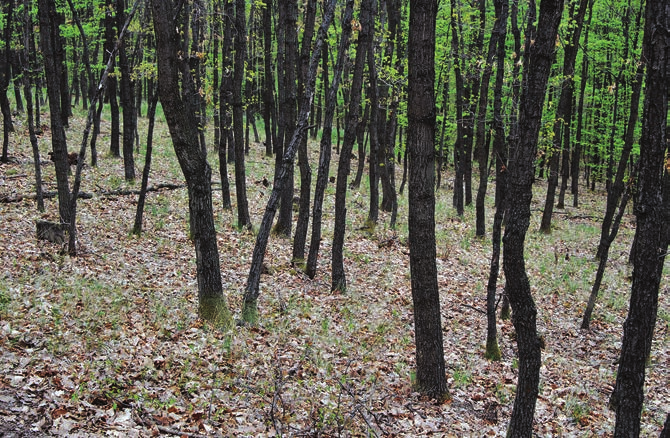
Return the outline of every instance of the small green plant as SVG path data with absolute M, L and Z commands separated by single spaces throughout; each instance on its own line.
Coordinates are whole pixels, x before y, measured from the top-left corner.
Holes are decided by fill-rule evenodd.
M 566 403 L 566 409 L 568 414 L 576 423 L 581 425 L 585 425 L 588 420 L 588 416 L 590 415 L 590 409 L 587 403 L 583 402 L 577 397 L 572 396 L 568 399 Z
M 467 386 L 472 380 L 472 374 L 471 372 L 460 367 L 457 367 L 454 372 L 452 376 L 454 383 L 455 387 L 460 387 Z

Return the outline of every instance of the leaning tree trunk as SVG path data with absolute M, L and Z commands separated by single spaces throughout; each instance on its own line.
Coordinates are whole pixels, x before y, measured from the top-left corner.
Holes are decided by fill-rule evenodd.
M 670 47 L 670 8 L 666 2 L 649 1 L 646 6 L 643 52 L 647 60 L 647 71 L 642 131 L 640 141 L 639 176 L 637 187 L 638 197 L 635 205 L 636 225 L 633 279 L 628 317 L 625 322 L 619 365 L 614 390 L 610 400 L 611 405 L 616 411 L 615 437 L 639 436 L 640 422 L 644 396 L 645 365 L 650 353 L 658 307 L 658 294 L 668 242 L 668 213 L 663 204 L 668 201 L 669 194 L 663 192 L 663 177 L 668 178 L 665 164 L 667 143 L 666 132 L 669 81 L 668 66 Z
M 188 64 L 178 56 L 181 49 L 180 34 L 188 30 L 178 28 L 175 14 L 180 10 L 172 0 L 152 0 L 154 26 L 156 38 L 158 73 L 158 91 L 177 157 L 185 177 L 188 190 L 192 238 L 195 247 L 199 305 L 199 313 L 202 318 L 213 322 L 218 325 L 228 326 L 232 320 L 223 291 L 212 206 L 211 177 L 211 169 L 199 144 L 196 115 L 176 90 L 182 90 L 186 93 L 195 87 L 186 83 L 191 80 Z
M 307 77 L 305 94 L 309 104 L 304 105 L 301 109 L 299 120 L 288 147 L 285 152 L 281 166 L 275 177 L 274 183 L 258 233 L 254 249 L 243 300 L 242 319 L 248 323 L 255 324 L 258 319 L 258 309 L 257 302 L 259 295 L 261 269 L 273 219 L 276 212 L 278 202 L 289 174 L 289 170 L 293 168 L 293 163 L 298 146 L 302 140 L 307 134 L 310 110 L 313 97 L 315 84 L 321 49 L 326 38 L 328 29 L 333 19 L 336 0 L 330 0 L 327 6 L 324 18 L 318 32 L 314 50 L 310 62 L 309 72 Z
M 551 233 L 551 221 L 553 213 L 555 194 L 559 180 L 558 170 L 560 157 L 569 155 L 569 145 L 570 127 L 573 111 L 574 77 L 575 65 L 584 18 L 589 0 L 580 0 L 579 8 L 574 18 L 571 10 L 570 19 L 573 27 L 568 38 L 569 42 L 564 49 L 563 79 L 553 130 L 554 135 L 550 171 L 548 182 L 547 192 L 540 230 L 545 233 Z M 573 2 L 571 9 L 575 7 Z
M 374 12 L 376 8 L 376 0 L 363 0 L 361 4 L 360 25 L 353 77 L 351 81 L 351 87 L 349 99 L 349 108 L 346 116 L 344 139 L 340 153 L 337 176 L 335 200 L 335 219 L 331 261 L 332 267 L 331 290 L 346 291 L 346 277 L 344 269 L 343 252 L 346 216 L 346 203 L 347 181 L 350 170 L 352 149 L 355 141 L 359 119 L 363 77 L 363 70 L 366 59 L 368 45 L 372 43 L 372 37 L 374 33 Z
M 153 134 L 155 122 L 155 115 L 158 98 L 158 92 L 154 88 L 151 93 L 147 117 L 149 118 L 146 145 L 145 162 L 142 177 L 140 193 L 138 197 L 135 219 L 134 225 L 132 231 L 134 235 L 140 235 L 142 231 L 142 223 L 143 213 L 149 176 L 151 168 L 152 150 Z
M 542 342 L 537 333 L 536 320 L 537 313 L 525 267 L 524 252 L 524 242 L 529 223 L 535 160 L 547 82 L 554 57 L 556 36 L 564 2 L 560 0 L 543 0 L 540 5 L 537 30 L 531 38 L 535 41 L 528 49 L 524 70 L 519 119 L 519 135 L 518 144 L 512 147 L 513 155 L 509 165 L 508 198 L 509 215 L 504 233 L 503 264 L 507 284 L 506 289 L 512 309 L 512 320 L 516 331 L 519 360 L 519 375 L 514 405 L 507 435 L 511 437 L 527 437 L 532 435 L 533 418 L 538 391 L 541 356 L 540 350 Z
M 336 104 L 336 99 L 345 59 L 345 54 L 348 50 L 352 28 L 351 23 L 353 14 L 354 0 L 347 0 L 343 16 L 342 33 L 336 63 L 334 69 L 333 82 L 328 88 L 327 73 L 328 69 L 327 62 L 327 50 L 324 50 L 324 87 L 326 91 L 326 107 L 324 117 L 323 128 L 320 145 L 320 153 L 312 215 L 312 231 L 310 245 L 306 267 L 306 274 L 313 279 L 316 274 L 317 263 L 321 237 L 322 208 L 326 186 L 328 182 L 332 145 L 332 127 Z
M 292 259 L 294 263 L 304 265 L 304 257 L 307 234 L 309 222 L 309 216 L 311 192 L 311 176 L 312 174 L 309 162 L 307 143 L 307 135 L 300 143 L 298 150 L 298 164 L 300 171 L 300 186 L 299 209 L 294 238 Z M 298 71 L 299 99 L 300 107 L 313 103 L 307 99 L 305 93 L 305 82 L 309 67 L 310 54 L 315 25 L 316 7 L 316 0 L 308 0 L 305 14 L 303 39 L 301 43 L 300 64 Z

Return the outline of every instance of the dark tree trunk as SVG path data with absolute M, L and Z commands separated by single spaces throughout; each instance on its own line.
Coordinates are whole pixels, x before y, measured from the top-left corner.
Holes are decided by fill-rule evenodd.
M 36 198 L 38 211 L 43 212 L 45 211 L 43 196 L 41 166 L 41 162 L 38 141 L 35 128 L 33 100 L 31 88 L 33 84 L 33 71 L 37 68 L 31 61 L 23 67 L 23 77 L 24 93 L 26 101 L 27 117 L 29 135 L 32 148 L 35 172 Z M 23 48 L 25 55 L 21 58 L 26 61 L 33 59 L 31 52 L 34 48 L 29 42 L 33 37 L 33 23 L 31 14 L 29 12 L 29 0 L 24 0 L 23 33 Z
M 131 67 L 126 50 L 125 43 L 122 41 L 118 50 L 119 64 L 119 68 L 121 73 L 120 92 L 120 103 L 123 110 L 123 149 L 124 171 L 126 181 L 135 181 L 135 169 L 133 151 L 137 120 L 135 108 L 134 86 L 134 82 L 131 78 Z M 117 0 L 117 11 L 116 16 L 118 29 L 122 26 L 125 21 L 125 0 Z
M 12 26 L 11 26 L 14 7 L 12 0 L 5 0 L 3 3 L 3 11 L 6 15 L 3 37 L 5 44 L 5 50 L 0 53 L 0 107 L 3 118 L 3 139 L 2 154 L 0 161 L 6 164 L 9 160 L 8 150 L 9 148 L 9 133 L 14 131 L 11 115 L 11 110 L 9 100 L 7 95 L 11 74 L 10 66 L 11 48 L 11 34 Z
M 463 65 L 460 58 L 459 47 L 458 25 L 460 21 L 459 15 L 456 8 L 456 4 L 455 0 L 451 0 L 451 16 L 450 23 L 452 34 L 452 38 L 451 42 L 454 60 L 454 68 L 456 91 L 456 110 L 457 132 L 454 148 L 454 166 L 455 170 L 454 185 L 453 205 L 456 209 L 459 216 L 463 216 L 464 212 L 464 156 L 465 152 L 464 141 L 463 111 L 464 107 L 464 89 L 462 69 Z
M 246 190 L 246 177 L 244 143 L 243 111 L 242 86 L 244 78 L 244 71 L 246 42 L 245 21 L 246 23 L 245 10 L 246 1 L 242 0 L 235 0 L 235 28 L 236 32 L 234 40 L 235 52 L 232 96 L 233 104 L 233 124 L 235 147 L 235 178 L 238 218 L 238 228 L 251 227 L 251 223 Z
M 361 122 L 358 124 L 356 138 L 358 157 L 358 162 L 356 175 L 353 182 L 349 185 L 353 189 L 359 187 L 365 167 L 366 155 L 366 147 L 367 139 L 365 133 L 366 133 L 366 129 L 369 124 L 370 108 L 369 102 L 365 107 L 365 108 Z
M 272 67 L 272 34 L 271 15 L 272 1 L 268 0 L 262 13 L 263 17 L 264 55 L 263 101 L 264 99 L 263 112 L 265 135 L 265 154 L 269 157 L 273 155 L 273 151 L 277 141 L 275 125 L 276 125 L 276 114 L 274 96 L 274 71 Z
M 310 109 L 311 105 L 304 105 L 300 113 L 298 123 L 284 155 L 282 165 L 275 177 L 274 183 L 258 233 L 254 249 L 243 300 L 242 319 L 248 323 L 255 324 L 258 319 L 258 308 L 257 303 L 259 292 L 261 269 L 273 219 L 277 209 L 277 204 L 289 174 L 289 169 L 293 167 L 293 163 L 298 146 L 302 140 L 307 134 Z M 313 98 L 315 81 L 323 43 L 326 38 L 328 29 L 333 20 L 336 0 L 329 0 L 321 25 L 319 29 L 315 46 L 310 62 L 309 72 L 306 81 L 305 94 L 310 104 Z
M 113 157 L 120 157 L 120 118 L 119 107 L 117 98 L 118 86 L 118 81 L 114 75 L 107 79 L 106 89 L 110 107 L 110 152 Z M 103 50 L 103 62 L 106 64 L 113 49 L 116 38 L 114 10 L 115 0 L 107 0 L 107 4 L 105 10 L 105 40 Z
M 176 90 L 181 90 L 185 93 L 194 86 L 186 86 L 186 82 L 191 80 L 188 64 L 178 58 L 178 54 L 181 49 L 180 33 L 189 31 L 180 27 L 174 17 L 179 10 L 171 0 L 152 0 L 154 28 L 156 37 L 158 73 L 158 92 L 173 142 L 173 146 L 186 180 L 189 198 L 189 208 L 192 236 L 195 248 L 198 286 L 199 313 L 202 318 L 213 322 L 218 325 L 230 325 L 231 317 L 223 292 L 216 235 L 213 216 L 211 192 L 211 169 L 198 142 L 197 123 L 196 116 Z
M 658 307 L 658 294 L 668 242 L 667 224 L 670 218 L 664 202 L 668 202 L 668 193 L 663 192 L 663 177 L 668 178 L 665 160 L 667 146 L 666 129 L 668 109 L 668 89 L 670 80 L 668 73 L 670 45 L 670 8 L 667 3 L 650 1 L 646 5 L 643 53 L 647 60 L 647 70 L 642 130 L 640 142 L 639 177 L 637 187 L 637 201 L 634 209 L 637 223 L 635 236 L 636 246 L 633 258 L 633 271 L 632 290 L 628 317 L 625 321 L 620 360 L 614 390 L 609 403 L 616 411 L 615 437 L 639 436 L 640 422 L 644 396 L 645 364 L 650 354 Z
M 152 150 L 153 133 L 155 122 L 155 113 L 158 100 L 158 90 L 153 90 L 150 99 L 147 117 L 149 118 L 144 167 L 142 177 L 140 193 L 138 197 L 134 226 L 132 232 L 136 235 L 140 235 L 142 231 L 142 226 L 143 212 L 148 184 L 148 181 L 151 168 Z
M 351 23 L 353 14 L 354 0 L 347 0 L 343 15 L 341 39 L 333 75 L 333 83 L 328 87 L 328 56 L 325 46 L 323 52 L 324 88 L 326 92 L 326 105 L 320 147 L 320 153 L 312 216 L 312 232 L 306 268 L 307 275 L 312 279 L 316 274 L 317 262 L 321 238 L 322 208 L 325 191 L 328 182 L 332 145 L 332 128 L 334 115 L 336 107 L 337 94 L 344 64 L 345 56 L 349 46 L 352 28 Z
M 509 216 L 504 232 L 503 263 L 506 280 L 506 289 L 512 308 L 512 320 L 516 331 L 519 360 L 519 375 L 514 405 L 507 436 L 512 437 L 527 437 L 532 435 L 533 418 L 538 391 L 541 356 L 541 340 L 537 335 L 536 318 L 537 313 L 525 267 L 524 252 L 524 242 L 530 219 L 530 206 L 532 195 L 533 170 L 542 118 L 542 112 L 548 79 L 554 56 L 556 36 L 562 13 L 563 2 L 559 0 L 543 0 L 541 3 L 536 33 L 531 29 L 529 36 L 535 42 L 528 47 L 523 77 L 522 94 L 520 104 L 518 144 L 512 147 L 513 153 L 509 168 L 508 195 Z
M 72 115 L 71 102 L 71 95 L 69 86 L 66 50 L 63 37 L 59 30 L 54 36 L 53 41 L 54 55 L 56 64 L 58 71 L 58 79 L 60 82 L 60 114 L 63 126 L 68 127 L 69 123 L 69 119 Z M 53 19 L 57 29 L 65 25 L 65 18 L 63 13 L 56 9 L 55 15 Z
M 346 216 L 346 203 L 347 181 L 350 170 L 352 149 L 355 142 L 360 110 L 364 65 L 366 61 L 367 49 L 372 42 L 374 31 L 374 21 L 376 6 L 376 0 L 363 0 L 361 4 L 360 21 L 361 28 L 359 32 L 353 76 L 351 82 L 348 111 L 346 115 L 344 139 L 340 153 L 337 176 L 335 200 L 335 219 L 331 261 L 332 269 L 331 290 L 346 291 L 347 283 L 344 269 L 343 252 Z
M 449 397 L 446 380 L 440 307 L 437 277 L 435 231 L 435 202 L 434 179 L 435 151 L 434 145 L 436 113 L 434 95 L 435 72 L 434 67 L 435 35 L 437 4 L 436 0 L 418 0 L 412 3 L 409 20 L 408 63 L 408 150 L 410 154 L 409 165 L 409 235 L 411 282 L 413 302 L 416 348 L 416 390 L 441 401 Z
M 70 193 L 68 177 L 69 167 L 67 159 L 67 143 L 61 115 L 61 101 L 59 64 L 55 54 L 56 50 L 54 46 L 55 39 L 59 37 L 59 29 L 56 19 L 57 15 L 54 2 L 46 0 L 38 0 L 41 49 L 44 59 L 45 74 L 50 108 L 50 115 L 52 139 L 52 159 L 55 165 L 58 192 L 60 223 L 70 225 Z
M 564 48 L 563 71 L 563 81 L 561 85 L 561 91 L 553 128 L 553 140 L 549 179 L 548 180 L 547 192 L 540 229 L 543 233 L 550 233 L 556 191 L 558 184 L 559 161 L 562 153 L 564 157 L 569 157 L 570 128 L 573 110 L 574 76 L 575 66 L 584 18 L 589 0 L 580 0 L 576 14 L 574 13 L 575 3 L 571 4 L 570 21 L 574 24 L 567 38 L 568 42 Z
M 582 66 L 580 82 L 580 92 L 579 103 L 577 111 L 577 124 L 574 145 L 574 149 L 571 161 L 571 192 L 573 196 L 573 207 L 577 208 L 579 204 L 579 185 L 580 163 L 582 152 L 582 136 L 584 109 L 584 103 L 586 87 L 588 76 L 588 65 L 589 67 L 588 57 L 584 57 L 582 61 Z M 590 24 L 593 15 L 592 10 L 594 0 L 589 0 L 589 17 L 586 26 L 583 46 L 588 48 L 588 43 Z
M 366 225 L 369 229 L 373 229 L 377 222 L 379 211 L 379 183 L 381 168 L 384 163 L 383 158 L 384 152 L 383 147 L 380 143 L 378 134 L 379 120 L 379 106 L 377 80 L 377 75 L 375 65 L 373 44 L 369 44 L 368 49 L 368 77 L 369 85 L 367 98 L 370 103 L 370 118 L 369 129 L 370 143 L 369 166 L 369 179 L 370 199 L 369 212 Z
M 298 150 L 298 163 L 300 171 L 300 187 L 299 210 L 293 244 L 293 251 L 292 258 L 294 262 L 304 264 L 305 254 L 305 247 L 309 222 L 309 215 L 311 192 L 311 169 L 309 164 L 307 144 L 307 135 L 301 141 Z M 306 95 L 305 83 L 309 67 L 311 47 L 313 38 L 316 14 L 316 0 L 309 0 L 305 11 L 303 39 L 301 43 L 300 62 L 300 67 L 298 70 L 299 98 L 301 111 L 304 111 L 303 106 L 312 104 L 311 99 L 308 99 Z
M 502 89 L 504 77 L 505 43 L 506 27 L 509 5 L 507 0 L 496 0 L 494 4 L 496 15 L 496 23 L 495 27 L 498 31 L 497 44 L 497 66 L 494 90 L 494 118 L 493 122 L 494 136 L 493 159 L 495 163 L 496 181 L 496 211 L 494 217 L 492 236 L 492 252 L 487 290 L 487 324 L 486 357 L 490 360 L 500 360 L 501 354 L 497 341 L 496 310 L 496 299 L 497 283 L 500 266 L 500 245 L 502 224 L 505 210 L 504 198 L 506 179 L 505 167 L 506 163 L 503 159 L 506 155 L 505 150 L 505 128 L 502 113 Z M 489 155 L 486 149 L 486 154 L 482 154 L 481 159 Z
M 628 121 L 624 138 L 624 143 L 618 165 L 616 176 L 607 193 L 606 208 L 601 227 L 601 236 L 596 255 L 596 259 L 600 260 L 607 257 L 606 254 L 611 243 L 609 239 L 612 229 L 612 222 L 616 208 L 625 189 L 625 176 L 627 171 L 634 142 L 634 134 L 638 119 L 639 109 L 639 104 L 642 88 L 642 84 L 646 60 L 643 55 L 639 60 L 635 78 L 633 82 Z
M 284 153 L 296 128 L 297 89 L 296 84 L 297 55 L 298 51 L 297 30 L 297 23 L 298 11 L 297 0 L 278 0 L 279 8 L 279 19 L 283 34 L 283 38 L 278 38 L 278 44 L 283 46 L 281 68 L 279 68 L 283 92 L 280 92 L 280 106 L 281 134 L 277 137 L 281 145 L 281 149 L 277 149 L 275 172 L 282 166 Z M 294 170 L 291 166 L 282 195 L 278 218 L 274 230 L 276 234 L 290 237 L 292 226 L 292 209 L 294 193 Z
M 482 237 L 486 234 L 485 203 L 488 181 L 488 176 L 489 142 L 486 141 L 486 118 L 488 107 L 488 94 L 490 78 L 492 71 L 494 57 L 497 53 L 500 57 L 500 51 L 496 52 L 498 48 L 498 41 L 505 39 L 507 22 L 507 0 L 495 0 L 494 5 L 496 19 L 489 42 L 488 52 L 480 84 L 479 100 L 476 120 L 477 122 L 475 149 L 479 155 L 479 185 L 476 200 L 476 235 Z M 502 54 L 504 57 L 504 47 Z
M 222 48 L 222 75 L 221 84 L 219 92 L 220 110 L 220 142 L 218 145 L 219 169 L 222 186 L 222 207 L 227 210 L 232 208 L 228 170 L 227 166 L 228 162 L 227 152 L 229 149 L 229 144 L 233 142 L 232 127 L 232 99 L 233 89 L 232 64 L 233 42 L 234 20 L 234 4 L 232 0 L 224 3 L 223 16 L 226 17 L 224 24 Z

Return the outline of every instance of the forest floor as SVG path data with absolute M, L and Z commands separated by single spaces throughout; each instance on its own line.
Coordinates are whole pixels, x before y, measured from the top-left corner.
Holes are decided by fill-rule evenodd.
M 137 195 L 120 195 L 114 191 L 140 188 L 124 181 L 122 160 L 101 153 L 98 168 L 84 167 L 82 190 L 94 196 L 79 202 L 78 227 L 79 257 L 70 258 L 59 245 L 36 240 L 35 219 L 57 219 L 57 199 L 46 199 L 46 214 L 38 213 L 34 199 L 34 168 L 26 127 L 17 121 L 10 148 L 13 163 L 0 165 L 0 264 L 0 436 L 25 436 L 504 436 L 511 412 L 517 378 L 516 342 L 511 321 L 497 321 L 502 359 L 493 363 L 484 358 L 486 327 L 485 294 L 491 251 L 491 238 L 477 239 L 474 230 L 474 206 L 460 219 L 451 206 L 452 190 L 438 190 L 437 222 L 438 266 L 445 354 L 451 399 L 441 404 L 421 396 L 411 389 L 415 355 L 406 222 L 406 194 L 401 196 L 397 230 L 390 230 L 385 212 L 374 231 L 363 229 L 368 207 L 367 187 L 349 191 L 345 257 L 349 288 L 345 294 L 329 292 L 334 183 L 328 186 L 318 275 L 312 281 L 291 264 L 291 239 L 272 236 L 265 259 L 269 272 L 261 277 L 260 325 L 219 331 L 198 319 L 194 251 L 188 237 L 186 189 L 164 190 L 148 193 L 142 237 L 131 235 Z M 582 184 L 581 207 L 555 211 L 553 231 L 549 236 L 538 232 L 546 184 L 538 180 L 526 248 L 527 269 L 538 311 L 538 328 L 545 340 L 534 429 L 537 436 L 609 436 L 613 432 L 614 414 L 607 406 L 615 376 L 630 288 L 631 269 L 626 261 L 634 229 L 634 217 L 628 211 L 613 247 L 590 330 L 580 330 L 581 318 L 597 267 L 594 258 L 605 198 L 602 188 L 590 193 Z M 642 435 L 657 437 L 670 406 L 670 300 L 667 262 L 651 356 L 647 370 Z M 221 209 L 220 186 L 215 185 L 214 203 L 224 287 L 231 310 L 237 318 L 255 239 L 253 231 L 237 230 L 235 212 Z M 253 144 L 247 159 L 247 183 L 252 221 L 257 228 L 270 192 L 262 183 L 263 176 L 272 181 L 273 161 L 264 157 L 261 144 Z M 163 124 L 154 138 L 155 151 L 150 185 L 184 183 Z M 78 150 L 82 128 L 78 118 L 68 131 L 69 150 Z M 53 162 L 41 165 L 47 190 L 56 191 Z M 106 150 L 110 127 L 104 123 L 98 150 Z M 48 132 L 39 139 L 43 159 L 50 147 Z M 135 161 L 140 176 L 145 148 Z M 490 228 L 493 209 L 489 198 L 487 214 Z M 453 185 L 451 168 L 442 179 Z M 212 168 L 219 169 L 215 153 L 211 153 Z M 332 176 L 339 157 L 334 154 Z

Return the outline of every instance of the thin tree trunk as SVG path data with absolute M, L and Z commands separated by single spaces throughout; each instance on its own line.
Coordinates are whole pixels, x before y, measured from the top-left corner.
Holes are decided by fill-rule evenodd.
M 142 231 L 142 225 L 143 213 L 149 176 L 151 167 L 153 133 L 155 122 L 155 113 L 158 100 L 158 90 L 154 89 L 150 98 L 148 113 L 149 122 L 148 127 L 146 144 L 145 161 L 142 177 L 140 193 L 138 197 L 135 220 L 132 232 L 136 235 L 140 235 Z
M 527 437 L 532 435 L 533 418 L 538 391 L 541 360 L 541 341 L 537 333 L 536 321 L 537 311 L 531 292 L 530 283 L 525 269 L 524 242 L 530 219 L 530 205 L 532 196 L 533 168 L 536 155 L 547 83 L 554 55 L 556 36 L 562 13 L 563 2 L 559 0 L 543 0 L 540 5 L 537 31 L 531 30 L 528 35 L 535 42 L 528 47 L 523 79 L 523 90 L 520 105 L 518 144 L 512 147 L 513 153 L 509 168 L 508 193 L 509 217 L 505 227 L 503 253 L 503 265 L 507 282 L 506 289 L 513 310 L 512 319 L 516 331 L 519 360 L 519 375 L 514 405 L 507 435 L 509 437 Z
M 363 70 L 366 59 L 368 45 L 371 44 L 374 31 L 374 19 L 376 7 L 376 0 L 364 0 L 361 4 L 360 25 L 354 70 L 349 98 L 349 105 L 345 123 L 345 133 L 339 160 L 336 186 L 335 205 L 335 219 L 331 261 L 332 267 L 331 290 L 345 292 L 347 287 L 343 256 L 344 238 L 346 223 L 346 203 L 347 181 L 350 170 L 352 149 L 356 136 L 356 132 L 359 121 L 359 114 L 362 90 Z
M 238 221 L 238 228 L 250 228 L 251 224 L 246 189 L 246 176 L 244 147 L 243 114 L 242 86 L 244 78 L 244 66 L 246 46 L 245 18 L 245 0 L 235 0 L 235 28 L 236 32 L 234 40 L 235 51 L 233 81 L 233 124 L 235 147 L 235 175 Z
M 332 128 L 338 91 L 345 59 L 345 55 L 349 47 L 352 28 L 351 23 L 353 15 L 354 0 L 347 0 L 342 21 L 342 31 L 336 63 L 334 68 L 332 85 L 328 86 L 328 52 L 324 47 L 323 54 L 323 84 L 326 95 L 325 101 L 326 105 L 320 147 L 320 153 L 312 216 L 312 231 L 310 245 L 306 267 L 306 273 L 311 279 L 315 278 L 321 238 L 322 208 L 326 186 L 328 182 L 332 145 Z
M 304 105 L 301 111 L 297 126 L 283 158 L 282 165 L 275 177 L 274 183 L 257 236 L 243 300 L 242 319 L 248 323 L 255 324 L 258 320 L 258 307 L 257 302 L 259 295 L 261 269 L 274 216 L 277 210 L 277 205 L 285 184 L 299 144 L 307 134 L 310 109 L 311 105 Z M 313 53 L 310 62 L 309 73 L 307 77 L 305 94 L 310 104 L 313 98 L 318 65 L 323 44 L 326 38 L 328 29 L 333 19 L 336 0 L 330 0 L 327 6 L 325 14 L 318 32 Z
M 293 244 L 293 249 L 292 260 L 297 263 L 304 264 L 305 254 L 305 248 L 309 221 L 309 217 L 311 190 L 311 169 L 309 164 L 307 144 L 307 134 L 302 140 L 298 149 L 298 163 L 300 171 L 300 189 L 299 208 Z M 316 15 L 316 0 L 309 0 L 305 11 L 303 39 L 301 43 L 300 64 L 298 81 L 299 87 L 299 98 L 301 110 L 304 105 L 312 105 L 312 99 L 307 99 L 305 92 L 305 85 L 306 77 L 308 73 L 311 47 L 314 31 Z M 311 107 L 307 110 L 311 112 Z
M 569 156 L 570 126 L 572 119 L 572 108 L 574 88 L 574 71 L 585 14 L 589 0 L 580 0 L 576 15 L 574 12 L 575 4 L 571 3 L 570 20 L 574 24 L 568 37 L 569 42 L 564 49 L 563 76 L 564 80 L 561 85 L 561 92 L 555 118 L 553 130 L 553 145 L 550 163 L 550 173 L 548 181 L 547 192 L 540 229 L 543 233 L 550 233 L 556 189 L 558 185 L 559 160 L 562 155 Z

